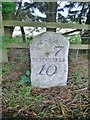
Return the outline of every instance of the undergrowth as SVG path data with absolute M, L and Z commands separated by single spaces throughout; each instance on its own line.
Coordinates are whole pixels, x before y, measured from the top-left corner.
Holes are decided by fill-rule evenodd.
M 41 102 L 43 98 L 40 96 L 36 96 L 36 97 L 31 95 L 30 93 L 32 89 L 32 87 L 28 85 L 24 85 L 20 86 L 14 86 L 16 87 L 9 89 L 11 90 L 3 89 L 3 94 L 2 92 L 3 97 L 3 101 L 4 107 L 5 107 L 9 110 L 11 110 L 15 112 L 13 115 L 13 117 L 15 117 L 19 115 L 23 112 L 30 108 L 33 104 L 33 102 L 37 102 L 37 103 Z

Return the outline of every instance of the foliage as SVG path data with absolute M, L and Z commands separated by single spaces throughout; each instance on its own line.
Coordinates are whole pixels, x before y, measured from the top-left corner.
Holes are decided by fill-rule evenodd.
M 86 21 L 86 13 L 87 15 L 89 8 L 90 10 L 89 5 L 89 3 L 73 2 L 75 3 L 71 2 L 64 2 L 64 5 L 63 2 L 61 2 L 59 3 L 58 1 L 57 6 L 57 11 L 54 12 L 57 12 L 57 20 L 63 22 L 68 22 L 72 21 L 73 22 L 77 22 L 81 23 L 82 21 L 82 23 Z M 19 9 L 19 14 L 23 20 L 27 20 L 32 21 L 30 20 L 37 21 L 46 21 L 45 14 L 47 17 L 47 13 L 49 9 L 48 6 L 50 5 L 46 2 L 40 3 L 42 2 L 37 3 L 39 2 L 30 3 L 32 2 L 24 2 L 24 4 L 22 4 L 20 10 Z M 16 13 L 14 12 L 18 10 L 16 9 L 19 5 L 18 3 L 14 4 L 15 3 L 6 2 L 4 3 L 3 4 L 3 10 L 2 8 L 3 14 L 4 14 L 8 17 L 5 18 L 10 18 L 10 15 L 11 17 L 13 13 Z M 35 11 L 38 10 L 42 16 L 38 15 L 40 14 L 36 15 L 34 14 L 36 14 Z M 63 12 L 65 12 L 67 10 L 66 16 L 64 16 Z M 53 14 L 52 12 L 51 14 Z M 42 17 L 43 16 L 45 17 Z
M 75 70 L 75 75 L 68 80 L 68 85 L 76 85 L 78 89 L 80 89 L 86 87 L 87 87 L 88 81 L 88 77 L 84 78 L 84 75 L 82 73 L 86 74 L 84 71 L 84 69 L 82 67 Z
M 77 35 L 73 35 L 69 36 L 69 39 L 70 43 L 75 44 L 81 43 L 81 39 L 79 34 L 75 34 Z
M 12 38 L 9 37 L 4 35 L 2 38 L 2 44 L 0 41 L 0 46 L 2 46 L 2 49 L 6 49 L 8 44 L 15 43 L 15 44 L 24 45 L 27 44 L 26 45 L 28 45 L 30 43 L 31 39 L 32 38 L 28 39 L 27 37 L 26 42 L 25 44 L 23 42 L 22 39 L 22 37 L 20 36 L 16 36 Z
M 2 75 L 8 75 L 10 73 L 11 69 L 10 65 L 8 64 L 3 64 L 2 67 Z
M 57 21 L 64 22 L 72 22 L 70 21 L 75 22 L 81 23 L 80 24 L 84 22 L 85 24 L 86 20 L 86 16 L 87 18 L 86 13 L 87 15 L 89 8 L 90 10 L 89 5 L 89 3 L 73 2 L 75 3 L 71 2 L 64 2 L 64 5 L 63 2 L 58 2 L 57 5 L 57 11 L 54 12 L 57 12 Z M 32 3 L 25 2 L 23 6 L 22 5 L 22 10 L 21 15 L 23 19 L 24 19 L 36 21 L 42 20 L 40 21 L 46 21 L 47 17 L 47 10 L 49 13 L 48 9 L 49 10 L 48 6 L 49 6 L 47 2 L 39 3 L 38 2 Z M 40 17 L 38 13 L 38 15 L 35 15 L 35 10 L 38 9 L 40 13 L 44 14 L 44 17 L 46 14 L 46 18 L 42 17 Z M 66 13 L 65 12 L 67 9 L 66 15 L 62 13 Z M 23 18 L 23 16 L 27 16 L 25 17 Z M 51 14 L 53 14 L 52 12 Z
M 9 43 L 20 43 L 21 45 L 22 41 L 22 40 L 20 36 L 18 38 L 18 36 L 11 38 L 7 36 L 4 35 L 2 38 L 2 48 L 5 49 Z
M 68 22 L 73 21 L 71 22 L 76 22 L 80 23 L 80 24 L 84 22 L 85 24 L 86 20 L 86 15 L 89 9 L 89 3 L 87 4 L 88 3 L 76 2 L 72 3 L 74 2 L 68 2 L 64 5 L 64 9 L 67 9 L 68 10 L 67 21 Z
M 82 88 L 82 84 L 83 85 L 85 81 L 82 79 L 80 74 L 81 72 L 82 71 L 78 69 L 75 74 L 77 75 L 75 75 L 75 79 L 76 85 L 79 87 L 77 88 Z
M 21 80 L 19 81 L 17 85 L 23 85 L 25 83 L 31 83 L 30 78 L 30 72 L 31 71 L 27 70 L 25 75 L 23 76 L 21 76 Z
M 15 10 L 16 8 L 14 7 L 16 7 L 14 2 L 3 2 L 2 4 L 2 8 L 3 18 L 6 19 L 8 18 L 9 19 L 13 18 L 11 17 L 14 16 Z

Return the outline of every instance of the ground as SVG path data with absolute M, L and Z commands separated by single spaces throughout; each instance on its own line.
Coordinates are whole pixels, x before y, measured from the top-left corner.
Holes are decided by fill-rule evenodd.
M 75 120 L 73 119 L 80 120 L 86 120 L 87 117 L 89 117 L 89 104 L 88 89 L 88 64 L 89 64 L 87 55 L 80 51 L 74 50 L 70 50 L 69 57 L 69 69 L 68 84 L 67 86 L 59 87 L 54 87 L 45 89 L 37 88 L 32 88 L 29 82 L 22 85 L 20 85 L 16 84 L 20 81 L 22 76 L 25 76 L 26 72 L 26 71 L 30 70 L 30 58 L 29 49 L 9 49 L 8 52 L 9 62 L 5 64 L 4 62 L 3 67 L 3 71 L 2 69 L 3 75 L 3 120 L 8 120 L 11 118 L 15 118 L 20 120 L 20 118 L 25 120 L 26 118 L 30 120 L 36 119 L 41 120 L 45 119 L 54 120 Z

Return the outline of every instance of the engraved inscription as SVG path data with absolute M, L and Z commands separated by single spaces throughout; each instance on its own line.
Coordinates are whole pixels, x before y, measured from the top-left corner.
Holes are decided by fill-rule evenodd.
M 54 75 L 57 71 L 57 66 L 53 65 L 49 66 L 46 68 L 46 65 L 43 65 L 40 70 L 38 74 L 39 75 L 43 75 L 45 71 L 45 73 L 46 75 L 50 76 Z
M 55 48 L 53 49 L 57 50 L 55 54 L 55 58 L 59 52 L 63 50 L 61 49 L 64 49 L 64 46 L 55 46 Z
M 49 66 L 46 71 L 46 73 L 49 77 L 50 76 L 54 75 L 57 71 L 57 66 Z M 54 70 L 51 72 L 49 72 L 51 68 L 52 69 Z
M 43 65 L 40 70 L 38 74 L 39 75 L 43 75 L 43 71 L 45 67 L 45 65 Z
M 46 33 L 41 33 L 41 34 L 35 37 L 34 38 L 31 45 L 30 46 L 31 63 L 31 85 L 34 87 L 40 87 L 45 88 L 55 86 L 62 86 L 67 84 L 68 62 L 68 57 L 69 43 L 68 39 L 63 36 L 63 35 L 53 32 L 44 32 Z

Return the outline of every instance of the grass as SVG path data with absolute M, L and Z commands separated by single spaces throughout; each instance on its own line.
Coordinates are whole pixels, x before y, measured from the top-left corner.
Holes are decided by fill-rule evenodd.
M 70 118 L 78 119 L 78 120 L 82 118 L 83 120 L 87 117 L 89 109 L 87 104 L 88 103 L 84 104 L 84 101 L 88 101 L 85 99 L 88 99 L 88 96 L 83 93 L 80 93 L 75 96 L 74 100 L 72 99 L 72 101 L 78 101 L 78 102 L 71 105 L 72 106 L 74 106 L 74 108 L 71 107 L 64 103 L 64 101 L 60 98 L 53 102 L 52 100 L 51 104 L 49 99 L 48 101 L 48 105 L 46 98 L 49 93 L 50 95 L 49 91 L 48 94 L 44 95 L 45 93 L 37 95 L 38 91 L 32 88 L 30 84 L 28 84 L 25 82 L 22 83 L 24 84 L 21 84 L 23 80 L 22 78 L 20 82 L 20 84 L 16 84 L 8 90 L 5 87 L 3 90 L 3 102 L 4 108 L 2 109 L 7 109 L 13 111 L 14 111 L 13 116 L 14 117 L 16 117 L 20 115 L 25 117 L 25 111 L 27 114 L 27 112 L 33 115 L 34 117 L 39 118 L 55 117 L 59 117 L 57 118 L 67 120 Z M 81 70 L 77 70 L 75 76 L 75 81 L 74 81 L 76 86 L 80 89 L 83 87 L 81 87 L 84 83 L 85 82 L 81 79 L 80 74 Z M 10 71 L 7 65 L 6 71 L 3 71 L 7 73 Z M 28 71 L 26 71 L 25 75 L 30 75 L 30 72 Z M 33 110 L 33 113 L 30 113 L 31 110 Z M 74 91 L 73 92 L 73 94 L 76 94 Z M 73 82 L 69 84 L 73 84 Z M 35 93 L 32 92 L 35 91 Z M 45 102 L 47 103 L 44 103 Z
M 43 98 L 40 96 L 32 96 L 30 93 L 32 89 L 33 88 L 29 85 L 25 85 L 21 86 L 14 86 L 16 87 L 9 89 L 11 90 L 3 89 L 3 94 L 2 92 L 3 98 L 3 104 L 7 106 L 3 106 L 6 107 L 9 109 L 11 109 L 15 111 L 16 112 L 12 115 L 15 117 L 19 115 L 20 113 L 21 115 L 21 112 L 25 111 L 33 105 L 33 102 L 36 102 L 40 104 L 41 103 Z
M 5 87 L 3 90 L 2 96 L 3 98 L 3 109 L 8 109 L 6 110 L 12 111 L 13 115 L 13 117 L 16 117 L 21 116 L 25 117 L 25 114 L 30 114 L 37 118 L 42 118 L 55 117 L 61 119 L 59 118 L 64 118 L 64 120 L 68 120 L 70 118 L 78 119 L 78 120 L 82 118 L 82 120 L 84 120 L 87 116 L 89 110 L 88 105 L 89 104 L 84 104 L 87 102 L 88 96 L 83 93 L 78 92 L 77 95 L 73 90 L 73 94 L 76 94 L 74 98 L 73 98 L 71 102 L 72 102 L 70 106 L 67 105 L 67 101 L 66 104 L 60 97 L 59 99 L 55 98 L 53 98 L 57 100 L 53 101 L 52 99 L 52 101 L 48 98 L 47 97 L 49 93 L 46 94 L 44 91 L 43 94 L 39 93 L 38 89 L 33 89 L 30 85 L 30 84 L 17 85 L 15 84 L 14 86 L 7 90 Z M 77 103 L 72 103 L 75 101 L 77 101 Z M 58 94 L 57 96 L 59 97 Z M 50 97 L 52 98 L 51 95 Z M 67 99 L 66 102 L 68 99 L 67 97 Z M 85 103 L 83 102 L 86 101 Z M 73 109 L 72 107 L 73 105 Z
M 8 64 L 3 64 L 2 67 L 2 75 L 6 75 L 5 76 L 9 74 L 11 72 L 11 68 L 9 64 L 7 63 Z
M 22 85 L 24 86 L 19 86 L 19 88 L 16 86 L 8 91 L 5 88 L 3 91 L 3 104 L 7 106 L 3 106 L 6 107 L 8 108 L 6 109 L 10 109 L 15 111 L 13 115 L 13 117 L 15 117 L 26 111 L 29 111 L 27 110 L 31 108 L 29 107 L 33 107 L 33 105 L 39 106 L 41 105 L 43 101 L 43 97 L 41 95 L 35 96 L 31 95 L 30 93 L 32 89 L 32 87 L 27 85 Z M 62 103 L 60 102 L 54 105 L 52 105 L 52 104 L 47 107 L 47 110 L 43 111 L 45 110 L 41 110 L 37 108 L 38 110 L 37 114 L 36 112 L 37 117 L 42 118 L 47 117 L 47 116 L 49 112 L 53 115 L 52 116 L 56 114 L 54 113 L 59 113 L 61 117 L 61 113 L 64 117 L 67 116 L 68 111 L 69 111 L 67 107 Z
M 2 48 L 5 49 L 6 48 L 8 43 L 18 43 L 18 44 L 22 43 L 22 41 L 21 37 L 18 37 L 10 38 L 7 36 L 3 36 L 2 39 L 3 43 L 2 41 Z
M 83 88 L 83 86 L 86 87 L 85 82 L 82 78 L 81 72 L 82 74 L 82 68 L 78 69 L 76 69 L 75 74 L 75 75 L 70 81 L 69 79 L 69 83 L 68 87 L 72 86 L 73 87 L 77 87 L 76 90 L 76 92 L 71 90 L 72 94 L 74 94 L 74 97 L 73 97 L 70 105 L 68 107 L 67 103 L 69 102 L 64 102 L 62 98 L 61 99 L 57 93 L 53 100 L 53 94 L 52 94 L 49 91 L 48 93 L 43 91 L 43 93 L 42 95 L 40 90 L 39 92 L 38 89 L 34 89 L 28 84 L 26 82 L 30 74 L 30 71 L 27 70 L 23 76 L 21 76 L 21 81 L 20 81 L 17 83 L 12 82 L 14 84 L 12 88 L 12 85 L 9 89 L 5 88 L 3 90 L 3 109 L 5 110 L 12 111 L 12 116 L 15 117 L 22 116 L 24 117 L 29 114 L 37 118 L 46 118 L 50 117 L 53 118 L 53 117 L 61 119 L 62 118 L 64 118 L 64 120 L 68 120 L 68 119 L 73 117 L 74 119 L 78 119 L 78 120 L 82 118 L 82 120 L 84 120 L 88 115 L 89 108 L 88 105 L 88 97 L 86 94 L 79 91 L 78 90 Z M 11 68 L 8 64 L 5 64 L 4 68 L 3 69 L 3 74 L 6 75 L 10 74 Z M 51 96 L 49 96 L 49 95 L 50 93 L 51 95 Z M 48 97 L 51 97 L 51 101 L 50 98 Z M 67 100 L 65 99 L 67 101 L 68 101 L 68 97 Z M 58 92 L 60 92 L 59 90 Z M 71 97 L 70 95 L 69 97 Z M 54 99 L 54 103 L 53 101 Z M 74 102 L 75 100 L 75 104 Z M 69 89 L 70 91 L 70 88 Z M 48 89 L 47 90 L 48 92 Z
M 9 43 L 10 45 L 12 43 L 13 45 L 13 43 L 17 45 L 23 45 L 21 46 L 25 45 L 24 46 L 29 44 L 32 39 L 33 38 L 29 38 L 28 40 L 28 36 L 25 41 L 27 42 L 24 43 L 21 36 L 16 36 L 12 38 L 10 38 L 7 36 L 3 36 L 2 38 L 2 42 L 0 42 L 0 46 L 3 46 L 1 48 L 6 50 L 6 49 Z

